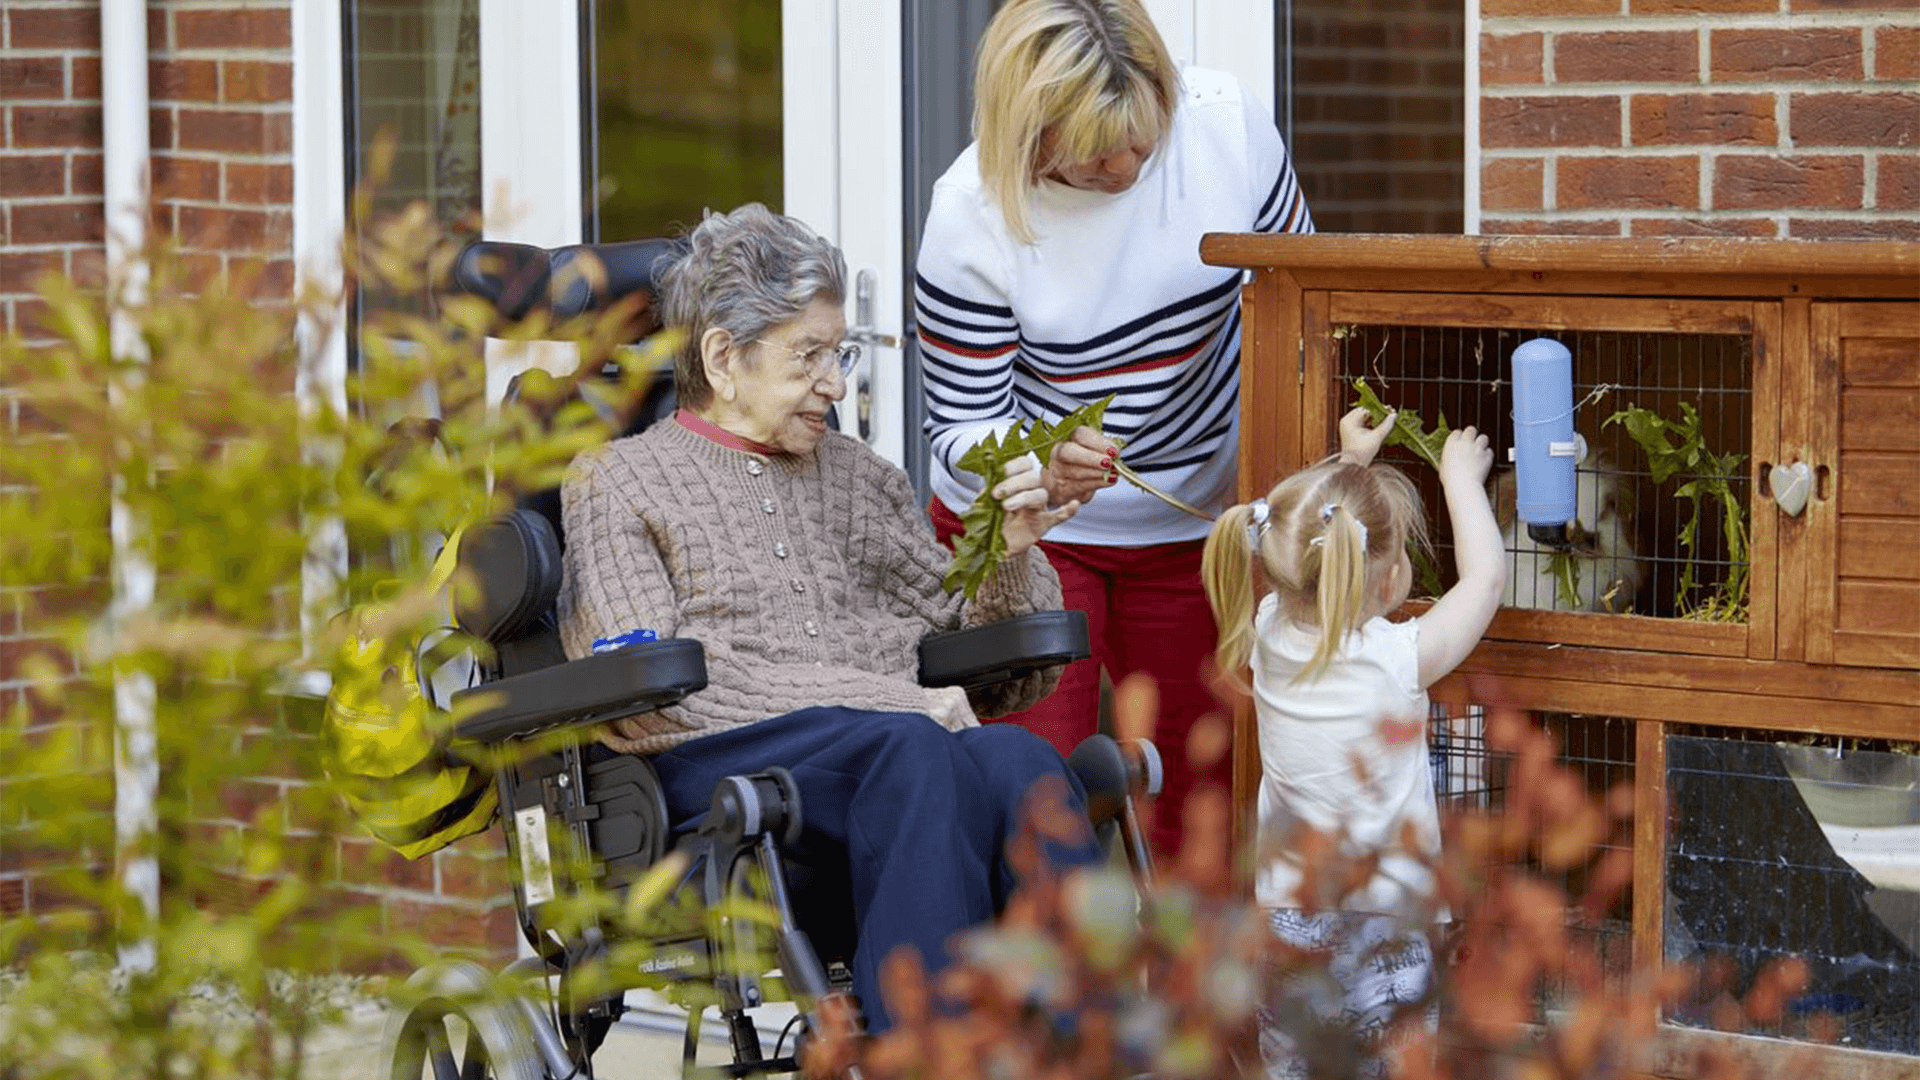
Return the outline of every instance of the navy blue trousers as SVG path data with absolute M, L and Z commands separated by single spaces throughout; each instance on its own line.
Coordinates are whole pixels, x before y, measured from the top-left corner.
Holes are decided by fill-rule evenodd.
M 1084 811 L 1084 791 L 1048 742 L 1018 727 L 997 724 L 950 733 L 926 716 L 822 707 L 795 712 L 723 733 L 691 740 L 653 758 L 676 830 L 696 829 L 709 809 L 714 786 L 722 777 L 782 766 L 790 770 L 800 790 L 805 832 L 790 857 L 816 872 L 795 881 L 796 909 L 851 908 L 852 982 L 872 1033 L 892 1026 L 879 990 L 879 965 L 899 945 L 914 946 L 931 975 L 948 965 L 948 939 L 955 933 L 991 920 L 1016 885 L 1004 851 L 1019 826 L 1025 798 L 1039 780 L 1053 775 L 1066 781 L 1071 806 Z M 1061 867 L 1097 862 L 1102 856 L 1089 833 L 1083 845 L 1049 845 L 1049 860 Z M 801 926 L 818 939 L 815 929 L 802 915 Z

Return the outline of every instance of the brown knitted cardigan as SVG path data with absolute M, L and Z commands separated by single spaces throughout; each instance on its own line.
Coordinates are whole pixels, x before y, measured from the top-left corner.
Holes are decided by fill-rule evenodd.
M 918 641 L 930 633 L 1062 606 L 1059 580 L 1043 554 L 1033 549 L 996 569 L 969 603 L 940 587 L 949 554 L 935 540 L 905 474 L 853 438 L 830 431 L 811 455 L 763 455 L 731 449 L 668 420 L 576 459 L 563 486 L 564 576 L 558 606 L 562 640 L 568 657 L 586 656 L 595 640 L 640 628 L 704 643 L 710 685 L 672 707 L 616 721 L 600 737 L 615 749 L 651 755 L 693 738 L 809 707 L 832 705 L 881 711 L 926 713 L 928 693 L 916 683 Z M 1057 669 L 971 694 L 975 714 L 988 717 L 1032 706 L 1052 690 L 1059 676 Z

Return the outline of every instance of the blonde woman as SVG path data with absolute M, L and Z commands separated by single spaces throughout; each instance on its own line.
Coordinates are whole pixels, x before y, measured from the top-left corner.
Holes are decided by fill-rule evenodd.
M 1223 513 L 1205 544 L 1205 582 L 1222 633 L 1217 660 L 1221 671 L 1238 673 L 1250 663 L 1262 766 L 1256 896 L 1278 937 L 1294 949 L 1325 956 L 1334 994 L 1295 973 L 1284 999 L 1263 1004 L 1261 1042 L 1270 1078 L 1322 1076 L 1333 1062 L 1312 1060 L 1321 1052 L 1349 1054 L 1356 1039 L 1371 1051 L 1401 1013 L 1430 1006 L 1432 955 L 1426 927 L 1441 916 L 1428 865 L 1440 852 L 1439 818 L 1424 736 L 1429 686 L 1456 667 L 1477 644 L 1498 607 L 1506 572 L 1501 535 L 1483 487 L 1493 457 L 1486 437 L 1468 426 L 1448 436 L 1439 469 L 1454 534 L 1459 581 L 1417 619 L 1396 623 L 1384 618 L 1406 600 L 1411 582 L 1408 542 L 1423 535 L 1424 521 L 1414 484 L 1390 466 L 1371 464 L 1392 422 L 1369 428 L 1359 409 L 1341 420 L 1342 454 L 1289 477 L 1261 499 Z M 1325 864 L 1305 868 L 1299 857 L 1307 830 L 1339 841 L 1339 855 L 1375 870 L 1352 893 L 1333 894 L 1353 877 Z M 1380 1075 L 1384 1062 L 1374 1055 L 1362 1075 Z
M 1096 729 L 1101 667 L 1116 681 L 1137 670 L 1151 673 L 1160 687 L 1160 745 L 1173 747 L 1152 844 L 1163 856 L 1179 849 L 1181 812 L 1188 792 L 1201 783 L 1229 784 L 1225 761 L 1197 773 L 1185 759 L 1186 734 L 1197 717 L 1217 707 L 1202 671 L 1215 637 L 1199 578 L 1200 547 L 1209 524 L 1116 481 L 1115 453 L 1154 485 L 1211 514 L 1224 506 L 1236 472 L 1240 337 L 1238 273 L 1202 264 L 1197 243 L 1209 231 L 1312 231 L 1311 220 L 1279 133 L 1256 99 L 1230 75 L 1175 65 L 1138 0 L 1010 0 L 990 22 L 975 63 L 975 141 L 935 185 L 916 272 L 916 306 L 932 451 L 933 515 L 943 540 L 962 530 L 956 515 L 974 499 L 981 482 L 955 465 L 967 448 L 1019 418 L 1053 420 L 1112 393 L 1103 434 L 1084 429 L 1055 455 L 1043 478 L 1054 505 L 1085 504 L 1041 546 L 1062 579 L 1066 607 L 1088 612 L 1095 655 L 1069 667 L 1053 697 L 1013 718 L 1066 752 Z

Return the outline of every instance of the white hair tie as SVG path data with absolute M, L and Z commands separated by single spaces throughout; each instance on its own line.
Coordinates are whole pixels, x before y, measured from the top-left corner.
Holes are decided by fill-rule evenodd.
M 1256 499 L 1249 503 L 1251 518 L 1247 527 L 1247 541 L 1249 550 L 1258 550 L 1261 539 L 1269 529 L 1270 515 L 1270 508 L 1264 499 Z
M 1335 510 L 1339 509 L 1339 504 L 1330 502 L 1322 505 L 1320 512 L 1320 519 L 1323 525 L 1330 524 Z M 1368 531 L 1366 526 L 1356 518 L 1353 518 L 1359 537 L 1360 545 L 1364 554 L 1368 544 Z M 1317 547 L 1324 546 L 1327 537 L 1323 534 L 1313 538 L 1309 541 L 1309 547 Z

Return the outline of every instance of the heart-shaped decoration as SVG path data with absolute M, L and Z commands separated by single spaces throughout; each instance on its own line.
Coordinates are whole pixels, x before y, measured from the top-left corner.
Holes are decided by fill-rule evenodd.
M 1798 516 L 1805 508 L 1811 495 L 1813 478 L 1811 468 L 1804 462 L 1796 462 L 1791 465 L 1775 465 L 1771 470 L 1769 478 L 1772 496 L 1780 510 L 1790 516 Z

